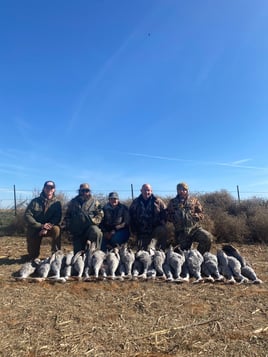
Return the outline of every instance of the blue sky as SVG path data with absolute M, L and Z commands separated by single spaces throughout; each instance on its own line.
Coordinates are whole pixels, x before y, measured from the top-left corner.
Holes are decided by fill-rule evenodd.
M 14 183 L 21 198 L 41 188 L 45 180 L 52 179 L 57 183 L 57 190 L 74 196 L 80 183 L 89 182 L 94 193 L 106 194 L 116 189 L 122 198 L 130 197 L 131 183 L 137 196 L 142 183 L 151 183 L 155 194 L 174 196 L 177 182 L 186 181 L 192 192 L 212 192 L 224 189 L 235 195 L 238 184 L 241 198 L 256 196 L 268 198 L 267 116 L 268 112 L 268 1 L 228 0 L 219 1 L 167 0 L 58 0 L 52 1 L 2 0 L 0 16 L 0 115 L 1 119 L 0 162 L 0 208 L 6 198 L 11 198 Z

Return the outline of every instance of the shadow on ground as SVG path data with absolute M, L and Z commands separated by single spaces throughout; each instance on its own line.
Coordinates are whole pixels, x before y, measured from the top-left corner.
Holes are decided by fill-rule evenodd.
M 5 265 L 6 265 L 23 264 L 24 263 L 28 261 L 29 261 L 28 255 L 24 255 L 19 258 L 13 259 L 15 258 L 10 258 L 6 257 L 4 258 L 0 258 L 0 266 Z

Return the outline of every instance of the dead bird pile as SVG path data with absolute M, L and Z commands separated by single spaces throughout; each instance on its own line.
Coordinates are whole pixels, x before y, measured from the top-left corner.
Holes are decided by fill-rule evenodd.
M 77 280 L 90 281 L 110 279 L 128 280 L 147 279 L 160 279 L 167 282 L 179 283 L 190 282 L 194 283 L 211 282 L 219 282 L 231 284 L 238 283 L 253 283 L 258 284 L 263 282 L 257 276 L 254 270 L 236 248 L 231 245 L 224 245 L 214 254 L 207 252 L 202 255 L 198 250 L 194 249 L 183 251 L 177 246 L 171 246 L 165 251 L 155 248 L 157 242 L 153 239 L 147 250 L 141 250 L 135 251 L 131 249 L 125 244 L 119 247 L 114 248 L 106 253 L 96 248 L 95 243 L 88 241 L 86 250 L 79 252 L 75 254 L 71 251 L 65 254 L 60 250 L 54 253 L 49 257 L 42 260 L 36 259 L 33 261 L 23 264 L 19 270 L 13 274 L 14 278 L 18 281 L 22 280 L 37 281 L 49 280 L 50 281 L 65 282 L 68 280 Z

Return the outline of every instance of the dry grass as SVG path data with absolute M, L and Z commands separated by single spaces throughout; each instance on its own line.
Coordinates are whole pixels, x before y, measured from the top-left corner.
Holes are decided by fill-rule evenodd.
M 242 254 L 249 260 L 264 283 L 260 285 L 188 284 L 179 285 L 156 281 L 132 281 L 68 282 L 64 284 L 44 282 L 40 283 L 18 282 L 12 278 L 12 273 L 18 270 L 22 262 L 21 257 L 26 251 L 25 238 L 0 237 L 1 254 L 0 261 L 1 266 L 0 275 L 1 322 L 0 335 L 1 341 L 0 356 L 39 356 L 135 356 L 139 357 L 188 356 L 257 356 L 268 356 L 268 246 L 237 246 Z M 45 257 L 49 251 L 49 245 L 43 244 L 41 257 Z M 70 248 L 65 244 L 66 250 Z

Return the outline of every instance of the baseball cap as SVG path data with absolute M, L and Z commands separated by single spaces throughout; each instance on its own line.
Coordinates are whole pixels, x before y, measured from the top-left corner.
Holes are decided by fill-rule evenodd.
M 109 194 L 109 199 L 112 198 L 119 199 L 119 196 L 117 192 L 112 192 L 110 193 Z

